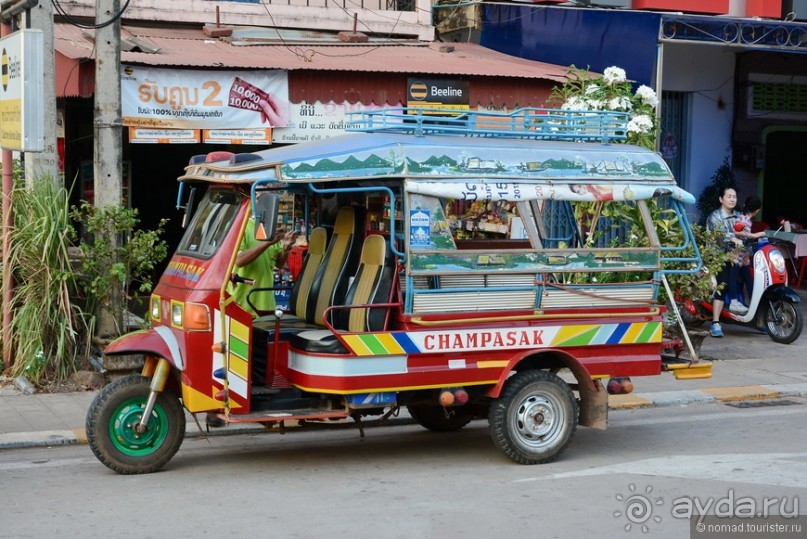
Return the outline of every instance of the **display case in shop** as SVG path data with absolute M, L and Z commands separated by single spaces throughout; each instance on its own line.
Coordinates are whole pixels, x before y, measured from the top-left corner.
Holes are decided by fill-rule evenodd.
M 371 195 L 366 197 L 366 207 L 367 211 L 366 224 L 366 234 L 389 234 L 391 218 L 395 219 L 395 228 L 396 236 L 401 237 L 404 231 L 403 213 L 401 209 L 400 197 L 396 198 L 394 209 L 388 196 Z
M 514 219 L 518 220 L 513 202 L 476 201 L 472 202 L 456 200 L 447 203 L 447 219 L 455 239 L 477 239 L 512 238 Z

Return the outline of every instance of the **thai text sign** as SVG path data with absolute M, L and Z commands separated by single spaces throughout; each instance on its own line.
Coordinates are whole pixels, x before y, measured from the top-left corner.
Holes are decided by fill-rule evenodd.
M 296 143 L 322 139 L 345 134 L 348 122 L 357 119 L 349 114 L 382 108 L 393 107 L 389 105 L 378 106 L 373 104 L 351 103 L 346 101 L 339 103 L 332 101 L 325 103 L 317 102 L 311 103 L 304 102 L 291 105 L 290 121 L 286 127 L 274 130 L 272 136 L 274 143 Z
M 2 84 L 0 84 L 0 145 L 3 149 L 31 152 L 38 152 L 44 150 L 44 121 L 42 104 L 44 99 L 42 60 L 43 56 L 43 35 L 41 31 L 28 29 L 18 31 L 0 39 L 0 51 L 2 51 Z
M 179 70 L 123 65 L 121 74 L 122 123 L 127 126 L 167 129 L 260 129 L 287 125 L 289 117 L 288 76 L 284 70 L 238 71 L 205 71 Z

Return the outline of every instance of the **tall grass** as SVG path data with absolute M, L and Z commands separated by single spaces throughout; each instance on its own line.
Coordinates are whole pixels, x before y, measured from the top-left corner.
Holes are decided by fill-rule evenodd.
M 64 188 L 56 186 L 49 177 L 36 178 L 30 188 L 19 187 L 13 191 L 14 211 L 14 226 L 8 269 L 13 271 L 15 283 L 11 346 L 14 351 L 12 375 L 24 374 L 34 381 L 40 381 L 46 372 L 59 380 L 65 379 L 75 370 L 78 335 L 75 329 L 82 322 L 71 306 L 70 293 L 75 289 L 74 276 L 68 256 L 69 234 L 71 226 L 68 193 Z

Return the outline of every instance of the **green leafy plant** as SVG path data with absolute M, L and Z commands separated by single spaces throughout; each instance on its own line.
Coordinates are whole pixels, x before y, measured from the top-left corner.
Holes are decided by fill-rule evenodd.
M 580 69 L 572 65 L 567 72 L 567 81 L 559 87 L 553 87 L 547 102 L 560 104 L 560 108 L 567 110 L 603 110 L 627 112 L 630 116 L 627 128 L 627 142 L 636 145 L 655 150 L 658 128 L 655 110 L 658 105 L 658 97 L 653 89 L 641 84 L 634 92 L 633 85 L 627 80 L 625 70 L 615 66 L 607 68 L 602 75 L 590 73 L 588 69 Z
M 98 316 L 110 316 L 114 326 L 112 333 L 103 337 L 116 337 L 123 329 L 123 312 L 131 298 L 129 292 L 144 294 L 153 290 L 153 269 L 167 254 L 167 243 L 161 239 L 167 220 L 162 219 L 155 230 L 146 230 L 138 228 L 137 210 L 116 206 L 98 208 L 83 201 L 80 206 L 72 210 L 72 217 L 85 231 L 80 239 L 75 234 L 74 239 L 79 241 L 81 256 L 79 288 L 83 293 L 84 311 L 87 317 L 87 325 L 95 330 L 98 325 Z

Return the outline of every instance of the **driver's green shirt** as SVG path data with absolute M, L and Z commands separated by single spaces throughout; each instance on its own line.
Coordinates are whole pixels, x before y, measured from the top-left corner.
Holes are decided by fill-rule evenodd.
M 234 296 L 236 303 L 254 316 L 258 315 L 245 299 L 252 289 L 269 288 L 274 286 L 274 271 L 277 258 L 283 251 L 282 240 L 270 246 L 270 247 L 249 264 L 235 269 L 235 273 L 245 278 L 256 281 L 254 286 L 241 283 L 234 285 L 230 283 L 227 290 Z M 264 291 L 257 291 L 250 296 L 250 301 L 260 311 L 273 311 L 275 307 L 274 291 L 268 290 Z M 244 236 L 239 250 L 244 251 L 262 243 L 255 239 L 254 226 L 254 219 L 250 218 L 247 224 Z

